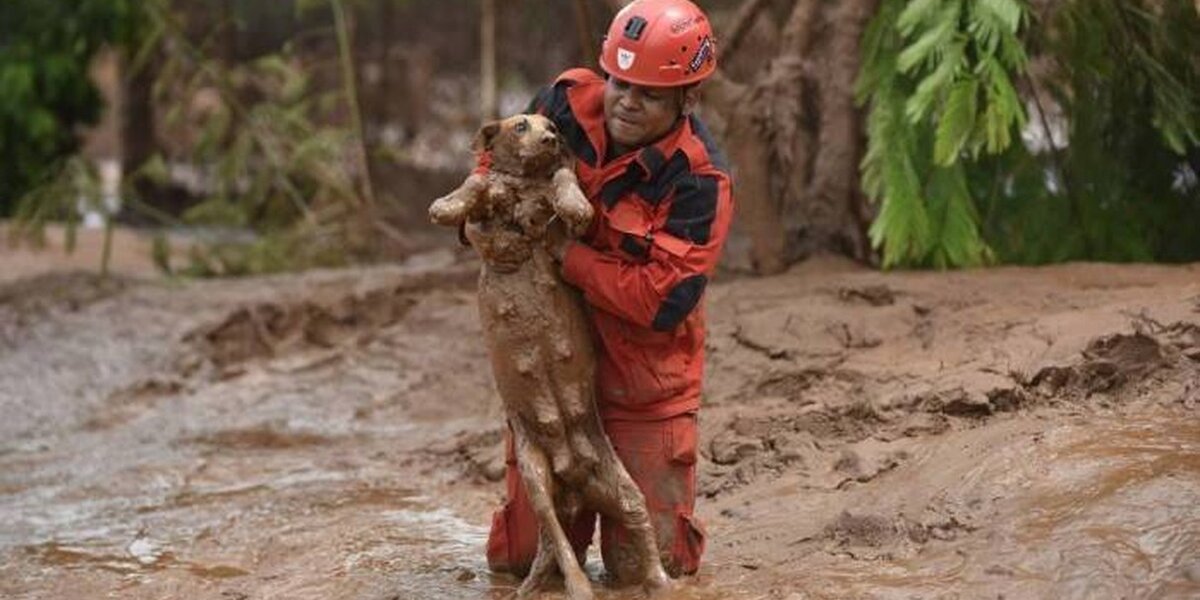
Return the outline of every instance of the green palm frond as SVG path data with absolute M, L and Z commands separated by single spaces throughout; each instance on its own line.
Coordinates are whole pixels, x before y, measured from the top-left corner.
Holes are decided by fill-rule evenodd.
M 973 159 L 982 151 L 995 154 L 1006 149 L 1025 120 L 1023 106 L 1012 85 L 1011 75 L 1026 68 L 1025 52 L 1017 35 L 1027 21 L 1025 5 L 1018 0 L 885 0 L 875 20 L 868 29 L 864 62 L 856 91 L 861 102 L 868 103 L 868 146 L 862 165 L 863 189 L 882 206 L 869 231 L 873 245 L 882 250 L 884 267 L 930 265 L 943 269 L 987 263 L 994 255 L 980 234 L 980 219 L 963 172 L 962 161 Z

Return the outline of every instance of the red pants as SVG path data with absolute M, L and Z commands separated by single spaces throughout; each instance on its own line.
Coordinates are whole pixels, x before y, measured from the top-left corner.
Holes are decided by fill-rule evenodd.
M 706 543 L 702 525 L 694 518 L 697 419 L 693 413 L 658 421 L 605 421 L 604 427 L 620 459 L 645 496 L 665 568 L 673 576 L 695 573 Z M 536 553 L 538 541 L 538 524 L 523 487 L 510 434 L 508 442 L 506 482 L 508 502 L 494 514 L 487 547 L 487 562 L 493 571 L 523 575 L 528 572 Z M 609 572 L 619 575 L 620 557 L 630 555 L 620 550 L 629 535 L 617 524 L 601 518 L 601 552 Z M 585 556 L 595 528 L 596 513 L 585 513 L 566 531 L 579 557 Z

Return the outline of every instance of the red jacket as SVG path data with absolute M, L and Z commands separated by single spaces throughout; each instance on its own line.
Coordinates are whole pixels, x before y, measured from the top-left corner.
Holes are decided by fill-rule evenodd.
M 583 244 L 571 244 L 563 263 L 563 277 L 581 290 L 590 306 L 598 344 L 597 382 L 599 407 L 603 418 L 655 420 L 698 410 L 704 366 L 705 315 L 701 300 L 727 235 L 733 211 L 731 180 L 723 157 L 700 120 L 690 115 L 658 143 L 604 162 L 608 143 L 603 114 L 604 79 L 588 69 L 571 69 L 538 94 L 529 109 L 553 119 L 577 158 L 577 174 L 581 187 L 597 211 Z

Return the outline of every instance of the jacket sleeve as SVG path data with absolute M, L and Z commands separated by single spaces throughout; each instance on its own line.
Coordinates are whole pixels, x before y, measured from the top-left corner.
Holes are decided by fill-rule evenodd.
M 564 258 L 563 275 L 566 280 L 580 288 L 590 304 L 639 326 L 662 331 L 673 331 L 697 307 L 719 259 L 732 217 L 733 203 L 731 186 L 728 176 L 720 172 L 706 175 L 687 174 L 677 181 L 665 225 L 649 234 L 650 243 L 646 262 L 633 262 L 616 255 L 602 252 L 581 243 L 571 244 Z

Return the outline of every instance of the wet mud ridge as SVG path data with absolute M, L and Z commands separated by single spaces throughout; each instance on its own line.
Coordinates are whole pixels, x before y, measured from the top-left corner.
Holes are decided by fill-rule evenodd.
M 700 512 L 710 534 L 705 566 L 679 593 L 686 598 L 1130 597 L 1191 598 L 1200 590 L 1200 268 L 1086 265 L 945 274 L 880 274 L 819 260 L 776 278 L 718 283 L 710 288 L 707 391 L 701 415 Z M 507 598 L 520 582 L 487 574 L 482 558 L 485 535 L 502 494 L 501 414 L 481 337 L 473 285 L 478 266 L 446 260 L 427 267 L 370 269 L 251 280 L 167 284 L 58 275 L 0 285 L 0 409 L 0 598 Z M 633 597 L 609 588 L 594 556 L 586 569 L 600 598 Z

